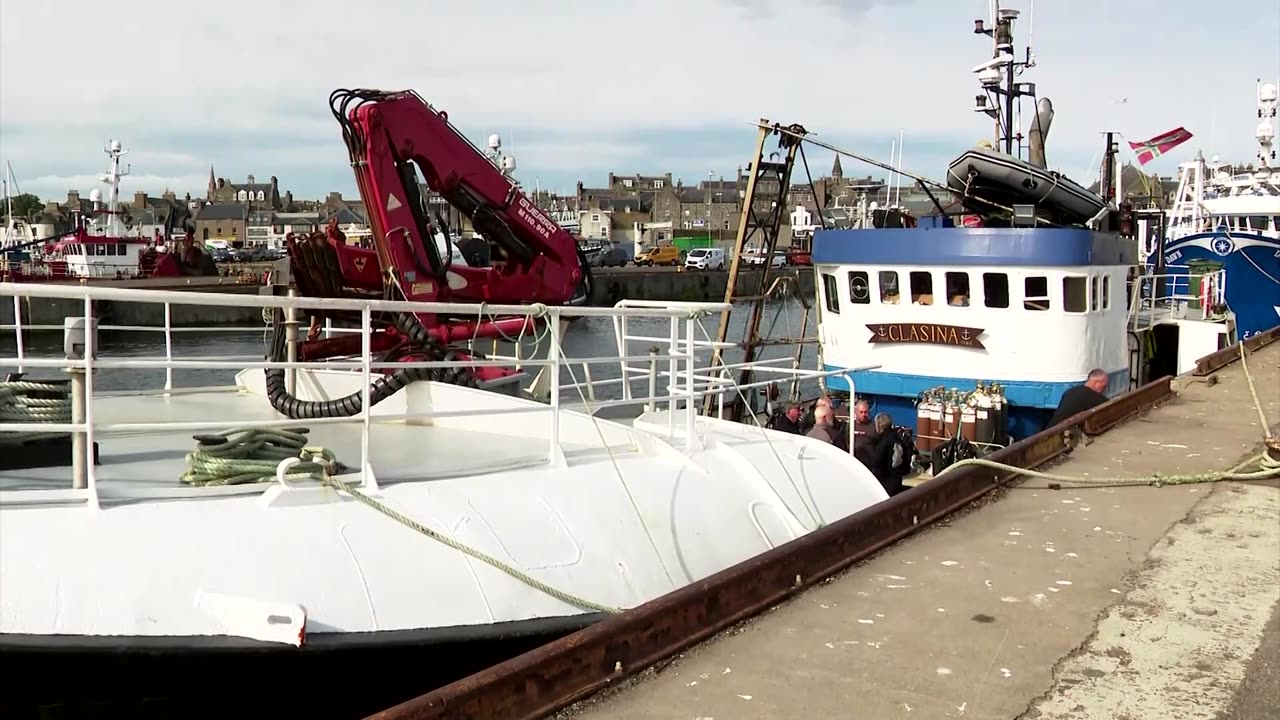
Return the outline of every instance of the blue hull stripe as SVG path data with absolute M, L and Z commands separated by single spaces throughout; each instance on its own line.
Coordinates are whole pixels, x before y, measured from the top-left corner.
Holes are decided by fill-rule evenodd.
M 875 371 L 856 371 L 851 374 L 858 395 L 895 396 L 914 400 L 923 391 L 941 386 L 970 390 L 975 387 L 975 380 L 948 377 L 913 375 Z M 1052 410 L 1056 409 L 1063 393 L 1084 381 L 1083 376 L 1079 381 L 1064 382 L 1010 381 L 986 378 L 983 382 L 994 382 L 1003 386 L 1005 397 L 1013 406 Z M 1113 397 L 1128 390 L 1130 372 L 1126 369 L 1109 373 L 1108 395 Z M 843 376 L 833 376 L 826 379 L 827 388 L 836 391 L 849 392 L 848 384 Z M 825 365 L 825 371 L 840 370 L 839 366 Z
M 1075 228 L 945 228 L 912 228 L 904 229 L 818 230 L 814 233 L 812 256 L 813 265 L 916 265 L 928 267 L 978 267 L 997 266 L 1048 267 L 1105 266 L 1131 265 L 1137 262 L 1136 244 L 1116 236 Z

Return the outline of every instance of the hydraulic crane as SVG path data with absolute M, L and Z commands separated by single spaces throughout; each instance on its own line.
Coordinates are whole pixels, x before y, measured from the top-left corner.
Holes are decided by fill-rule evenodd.
M 449 122 L 447 114 L 434 108 L 413 91 L 337 90 L 330 96 L 330 107 L 341 128 L 372 231 L 373 248 L 354 247 L 333 230 L 286 238 L 291 271 L 301 294 L 313 297 L 367 297 L 424 302 L 582 304 L 588 299 L 592 284 L 587 262 L 574 237 L 541 212 L 498 167 Z M 486 321 L 418 312 L 377 318 L 371 347 L 387 359 L 418 360 L 466 359 L 469 354 L 447 348 L 450 341 L 517 333 L 531 322 L 523 317 Z M 423 196 L 423 184 L 467 217 L 478 234 L 492 246 L 488 267 L 464 266 L 451 262 L 448 247 L 449 228 L 439 214 L 428 212 Z M 499 368 L 439 369 L 403 368 L 377 379 L 370 391 L 371 404 L 384 399 L 414 380 L 433 380 L 473 385 L 509 373 Z M 331 401 L 317 402 L 297 400 L 286 391 L 283 370 L 267 370 L 268 394 L 277 411 L 298 418 L 353 415 L 361 411 L 361 393 Z M 303 342 L 297 355 L 305 362 L 360 352 L 358 336 Z M 278 319 L 272 358 L 282 358 L 286 340 Z M 312 317 L 343 317 L 341 313 L 318 311 Z M 443 254 L 437 244 L 437 236 L 445 237 Z

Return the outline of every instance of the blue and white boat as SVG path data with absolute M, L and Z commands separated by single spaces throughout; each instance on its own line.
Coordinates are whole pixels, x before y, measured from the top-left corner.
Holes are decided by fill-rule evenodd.
M 873 403 L 872 413 L 887 412 L 897 425 L 916 428 L 916 445 L 926 457 L 949 438 L 963 437 L 979 448 L 1003 445 L 1043 430 L 1067 390 L 1084 382 L 1093 368 L 1108 374 L 1107 396 L 1115 396 L 1150 379 L 1187 370 L 1199 358 L 1231 342 L 1230 316 L 1221 300 L 1220 270 L 1206 276 L 1211 297 L 1202 297 L 1142 269 L 1132 214 L 1113 203 L 1114 193 L 1101 198 L 1047 168 L 1043 146 L 1053 107 L 1040 98 L 1029 148 L 1020 147 L 1014 104 L 1022 97 L 1034 97 L 1034 86 L 1013 79 L 1034 64 L 1030 51 L 1023 62 L 1013 56 L 1012 27 L 1019 11 L 995 5 L 994 29 L 976 28 L 995 39 L 994 59 L 974 69 L 990 98 L 979 97 L 978 109 L 996 119 L 1000 131 L 994 144 L 983 142 L 981 152 L 966 151 L 951 165 L 948 185 L 969 212 L 958 225 L 951 217 L 922 217 L 916 227 L 815 231 L 812 259 L 817 276 L 818 338 L 824 370 L 848 368 L 854 394 Z M 1118 146 L 1109 135 L 1102 187 L 1113 189 L 1118 180 Z M 850 382 L 836 375 L 825 382 L 829 393 L 850 393 Z M 1160 344 L 1162 354 L 1151 354 L 1153 335 L 1173 338 Z
M 1215 162 L 1207 163 L 1201 153 L 1192 161 L 1181 165 L 1176 200 L 1169 214 L 1168 229 L 1160 256 L 1147 259 L 1186 279 L 1189 287 L 1204 289 L 1206 284 L 1194 281 L 1206 269 L 1224 269 L 1226 305 L 1234 312 L 1238 337 L 1246 338 L 1280 325 L 1280 170 L 1271 166 L 1276 157 L 1273 121 L 1277 113 L 1277 85 L 1270 82 L 1258 86 L 1257 167 L 1229 170 Z

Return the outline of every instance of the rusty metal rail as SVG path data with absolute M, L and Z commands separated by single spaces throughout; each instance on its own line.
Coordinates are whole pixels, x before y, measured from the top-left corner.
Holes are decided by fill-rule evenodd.
M 1239 356 L 1239 348 L 1237 343 L 1205 356 L 1197 360 L 1196 368 L 1190 372 L 1195 376 L 1205 376 L 1237 360 Z M 1246 350 L 1251 352 L 1280 339 L 1280 325 L 1257 334 L 1243 341 Z
M 1173 376 L 1164 376 L 1124 395 L 1110 400 L 1082 415 L 1081 430 L 1087 435 L 1096 435 L 1101 434 L 1158 405 L 1173 396 L 1172 384 Z
M 971 465 L 949 473 L 716 574 L 483 671 L 371 716 L 370 720 L 539 719 L 641 671 L 841 571 L 968 504 L 1011 479 L 1013 472 Z M 1069 451 L 1076 431 L 1092 434 L 1108 429 L 1170 397 L 1170 378 L 1161 379 L 992 454 L 991 459 L 1015 467 L 1034 468 Z

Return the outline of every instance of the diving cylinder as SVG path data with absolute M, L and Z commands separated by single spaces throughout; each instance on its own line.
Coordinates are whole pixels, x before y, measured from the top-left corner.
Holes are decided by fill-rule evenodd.
M 928 410 L 929 430 L 928 447 L 930 451 L 934 450 L 941 442 L 943 435 L 942 415 L 943 407 L 941 394 L 941 388 L 936 388 L 930 391 Z
M 996 442 L 996 432 L 995 428 L 996 416 L 992 394 L 986 388 L 983 383 L 979 383 L 975 396 L 975 434 L 978 442 L 988 446 Z M 989 451 L 990 447 L 984 448 Z
M 994 443 L 1001 446 L 1007 445 L 1009 439 L 1008 426 L 1009 420 L 1007 399 L 1004 395 L 1003 387 L 997 384 L 992 384 L 992 397 L 995 414 Z
M 927 437 L 930 433 L 930 417 L 929 413 L 930 397 L 929 391 L 926 390 L 921 393 L 917 400 L 917 409 L 916 426 L 915 431 L 917 448 L 922 451 L 929 450 Z
M 977 440 L 976 429 L 976 398 L 977 392 L 975 391 L 964 397 L 960 408 L 960 436 L 971 442 Z
M 956 397 L 958 393 L 953 389 L 945 394 L 945 399 L 943 403 L 942 420 L 943 427 L 941 435 L 945 438 L 949 439 L 957 436 L 959 429 L 959 409 Z

